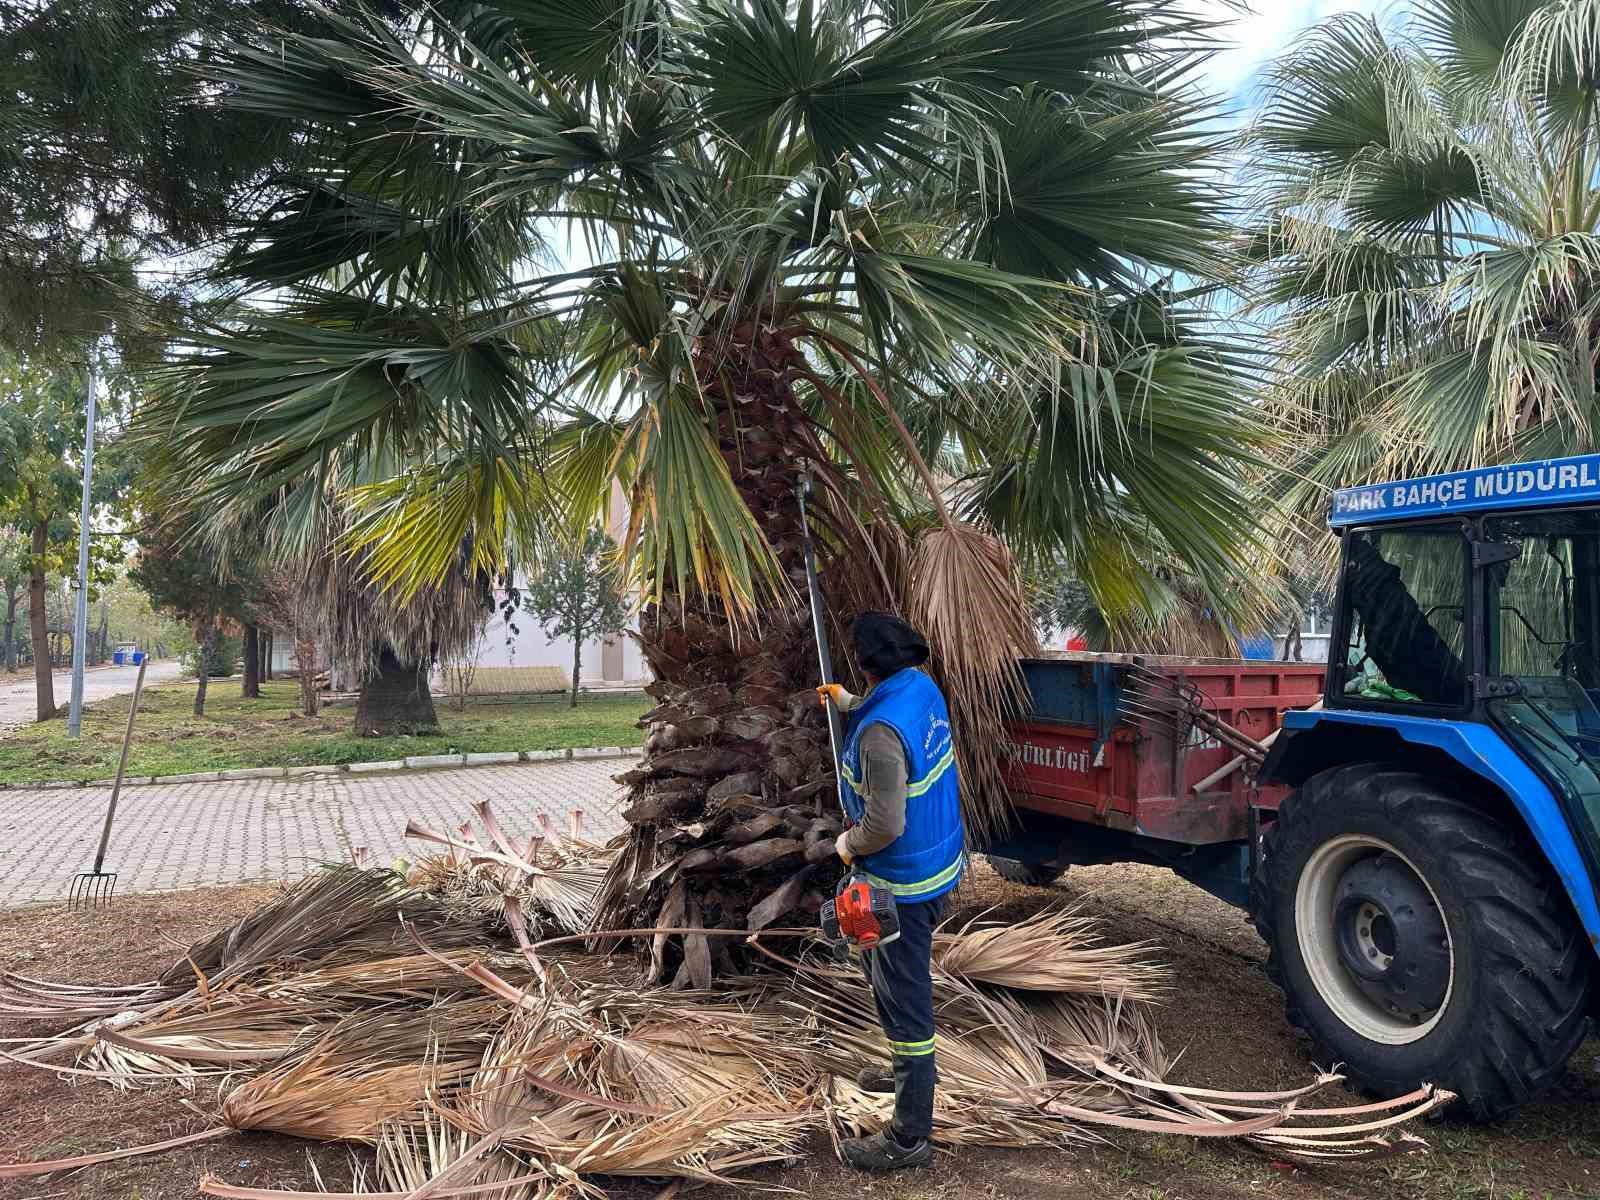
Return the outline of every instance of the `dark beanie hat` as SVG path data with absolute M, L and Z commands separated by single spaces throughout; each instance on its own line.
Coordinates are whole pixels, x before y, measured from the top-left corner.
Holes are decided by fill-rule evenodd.
M 880 678 L 885 678 L 906 667 L 918 666 L 928 661 L 930 653 L 926 640 L 911 626 L 899 618 L 885 613 L 868 612 L 860 615 L 854 621 L 852 635 L 857 662 L 865 670 Z

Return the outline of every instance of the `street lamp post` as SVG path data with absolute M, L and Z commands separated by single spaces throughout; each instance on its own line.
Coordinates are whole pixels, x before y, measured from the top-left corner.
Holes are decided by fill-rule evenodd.
M 88 612 L 88 586 L 91 491 L 96 410 L 96 364 L 92 347 L 89 357 L 86 426 L 83 462 L 76 606 L 74 624 L 71 693 L 67 733 L 69 738 L 80 737 L 83 704 Z

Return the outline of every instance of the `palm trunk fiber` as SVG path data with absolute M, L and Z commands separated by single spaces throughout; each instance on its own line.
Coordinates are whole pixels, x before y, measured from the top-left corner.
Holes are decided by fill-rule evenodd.
M 669 597 L 641 614 L 640 645 L 657 678 L 647 690 L 660 703 L 639 722 L 647 733 L 643 761 L 617 779 L 630 787 L 630 846 L 617 858 L 602 898 L 598 927 L 639 926 L 736 929 L 760 929 L 789 917 L 810 922 L 842 870 L 832 847 L 841 826 L 824 714 L 813 691 L 820 678 L 805 596 L 804 560 L 795 489 L 813 443 L 790 393 L 786 372 L 801 368 L 800 356 L 780 335 L 745 331 L 746 339 L 696 364 L 707 394 L 725 396 L 718 415 L 719 445 L 740 494 L 755 516 L 795 590 L 794 603 L 757 612 L 754 624 L 734 632 L 718 599 L 699 594 Z M 648 971 L 651 981 L 702 989 L 715 973 L 734 970 L 732 942 L 691 935 L 679 942 L 657 937 Z

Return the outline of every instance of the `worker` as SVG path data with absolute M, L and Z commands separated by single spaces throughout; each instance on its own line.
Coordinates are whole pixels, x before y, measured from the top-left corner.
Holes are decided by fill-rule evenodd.
M 864 1091 L 895 1094 L 892 1124 L 875 1135 L 841 1143 L 844 1162 L 860 1170 L 885 1171 L 930 1165 L 936 1071 L 931 964 L 932 937 L 948 892 L 958 884 L 963 869 L 965 840 L 948 709 L 942 692 L 921 667 L 929 658 L 928 642 L 906 622 L 888 614 L 868 613 L 857 618 L 852 627 L 853 655 L 870 689 L 858 698 L 834 683 L 817 689 L 824 704 L 831 699 L 846 716 L 846 738 L 842 755 L 841 790 L 849 822 L 835 844 L 840 859 L 865 873 L 869 882 L 894 892 L 901 936 L 863 955 L 882 1029 L 890 1044 L 892 1068 L 866 1067 L 856 1079 Z

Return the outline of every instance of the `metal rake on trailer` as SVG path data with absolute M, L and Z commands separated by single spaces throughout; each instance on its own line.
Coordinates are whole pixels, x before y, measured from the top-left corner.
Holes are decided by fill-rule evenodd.
M 99 907 L 109 907 L 114 896 L 117 873 L 104 871 L 103 867 L 129 753 L 131 739 L 149 658 L 147 653 L 140 662 L 117 769 L 97 851 L 92 870 L 75 875 L 69 890 L 68 911 L 84 911 Z
M 1266 746 L 1223 720 L 1217 715 L 1209 697 L 1188 680 L 1162 673 L 1136 660 L 1127 666 L 1129 686 L 1124 689 L 1119 706 L 1125 714 L 1145 721 L 1170 725 L 1176 739 L 1183 740 L 1192 728 L 1199 727 L 1254 766 L 1258 766 L 1265 760 Z

